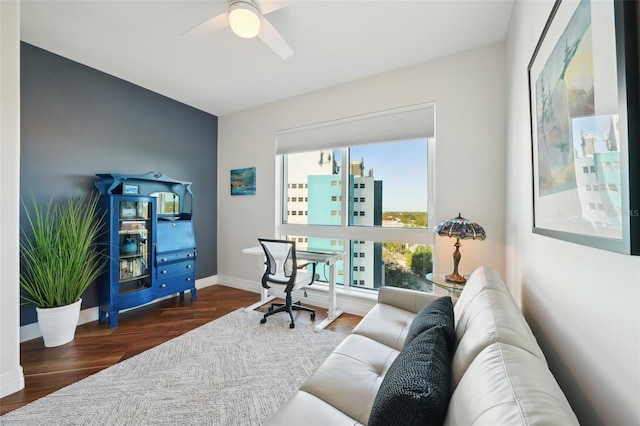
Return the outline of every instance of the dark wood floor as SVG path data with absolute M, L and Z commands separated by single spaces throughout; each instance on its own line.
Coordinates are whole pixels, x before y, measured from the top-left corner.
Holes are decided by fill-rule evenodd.
M 78 326 L 74 340 L 68 344 L 53 348 L 44 347 L 42 337 L 20 344 L 21 362 L 25 378 L 25 389 L 0 399 L 0 415 L 4 414 L 117 363 L 242 307 L 248 306 L 260 300 L 258 294 L 219 285 L 198 290 L 198 299 L 193 302 L 187 294 L 182 302 L 176 297 L 120 314 L 118 327 L 109 329 L 106 324 L 100 324 L 96 321 Z M 336 332 L 349 334 L 362 317 L 344 314 L 326 328 Z M 294 313 L 296 324 L 309 324 L 318 323 L 327 317 L 326 309 L 316 308 L 316 319 L 312 322 L 308 313 L 300 312 Z M 264 312 L 268 305 L 257 309 Z

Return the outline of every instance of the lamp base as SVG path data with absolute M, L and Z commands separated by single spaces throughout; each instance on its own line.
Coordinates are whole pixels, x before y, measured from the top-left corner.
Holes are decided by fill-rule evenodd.
M 467 279 L 460 275 L 456 272 L 453 273 L 445 276 L 445 280 L 448 282 L 456 283 L 458 284 L 462 284 L 466 283 Z

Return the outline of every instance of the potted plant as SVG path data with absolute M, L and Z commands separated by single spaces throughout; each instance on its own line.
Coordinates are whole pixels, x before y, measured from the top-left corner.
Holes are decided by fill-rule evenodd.
M 66 199 L 58 203 L 53 203 L 53 198 L 45 205 L 40 205 L 32 193 L 30 209 L 23 200 L 27 224 L 22 227 L 22 237 L 20 245 L 21 261 L 20 283 L 22 291 L 22 305 L 36 307 L 39 326 L 43 336 L 45 346 L 50 347 L 61 345 L 73 341 L 79 318 L 82 293 L 102 273 L 108 258 L 96 245 L 96 239 L 100 234 L 102 226 L 101 218 L 98 214 L 98 196 L 83 195 L 79 196 L 68 195 Z

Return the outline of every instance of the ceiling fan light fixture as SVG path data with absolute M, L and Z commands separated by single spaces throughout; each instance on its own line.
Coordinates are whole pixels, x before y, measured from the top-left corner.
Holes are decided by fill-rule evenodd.
M 245 38 L 252 38 L 258 35 L 260 28 L 260 14 L 256 6 L 252 2 L 236 1 L 230 5 L 229 12 L 229 23 L 233 32 L 240 37 Z

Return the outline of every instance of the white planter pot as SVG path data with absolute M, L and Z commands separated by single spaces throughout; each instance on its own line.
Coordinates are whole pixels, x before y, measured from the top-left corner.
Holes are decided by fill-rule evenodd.
M 45 347 L 53 347 L 62 345 L 72 341 L 75 336 L 75 332 L 78 324 L 82 299 L 72 304 L 60 307 L 50 308 L 36 308 L 39 327 L 43 337 Z

